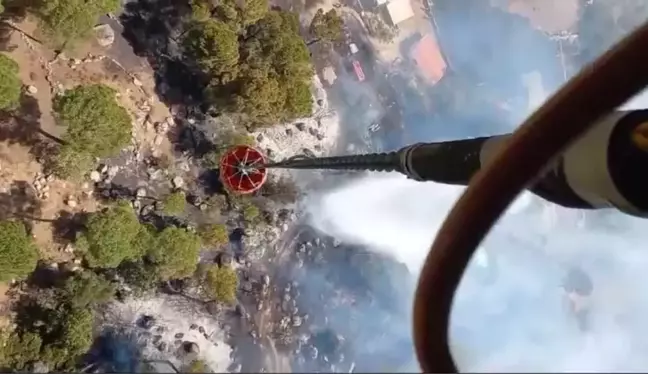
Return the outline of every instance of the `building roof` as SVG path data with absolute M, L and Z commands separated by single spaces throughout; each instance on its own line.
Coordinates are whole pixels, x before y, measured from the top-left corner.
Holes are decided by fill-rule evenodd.
M 415 45 L 412 51 L 411 56 L 420 70 L 422 74 L 434 84 L 438 82 L 444 76 L 447 66 L 442 54 L 440 48 L 434 35 L 430 34 L 427 34 Z
M 392 0 L 387 3 L 386 7 L 392 23 L 394 26 L 414 16 L 414 12 L 412 8 L 410 0 Z

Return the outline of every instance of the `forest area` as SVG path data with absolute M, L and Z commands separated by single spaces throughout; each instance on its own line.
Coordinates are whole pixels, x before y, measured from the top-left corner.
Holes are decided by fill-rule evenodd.
M 62 197 L 68 212 L 51 217 L 40 216 L 38 210 L 26 212 L 8 207 L 16 201 L 11 192 L 17 181 L 7 177 L 3 195 L 0 218 L 0 282 L 9 285 L 11 312 L 0 330 L 0 367 L 6 371 L 78 371 L 94 341 L 93 323 L 97 309 L 119 296 L 124 284 L 135 295 L 156 292 L 180 281 L 206 303 L 235 304 L 240 283 L 235 269 L 226 261 L 199 262 L 201 251 L 224 252 L 237 230 L 253 231 L 273 223 L 273 218 L 258 202 L 258 196 L 239 196 L 223 189 L 206 196 L 196 196 L 179 177 L 172 178 L 171 188 L 164 194 L 151 193 L 139 188 L 124 196 L 98 196 L 94 209 L 74 209 L 84 201 L 95 199 L 91 191 L 85 191 L 82 198 Z M 341 36 L 342 21 L 335 11 L 319 10 L 307 26 L 300 25 L 297 13 L 270 7 L 268 0 L 224 1 L 191 0 L 174 8 L 175 29 L 168 42 L 176 46 L 181 65 L 192 77 L 193 106 L 202 108 L 204 115 L 228 116 L 233 124 L 197 159 L 200 168 L 215 170 L 222 153 L 233 144 L 255 144 L 255 139 L 247 133 L 258 128 L 269 127 L 311 115 L 314 106 L 310 83 L 314 74 L 308 45 L 335 41 Z M 35 177 L 35 199 L 50 200 L 50 185 L 81 186 L 87 190 L 100 186 L 113 171 L 105 162 L 131 146 L 136 131 L 131 110 L 123 104 L 125 95 L 119 87 L 101 82 L 87 82 L 56 92 L 48 101 L 55 124 L 56 134 L 42 127 L 37 117 L 30 126 L 23 126 L 24 106 L 40 95 L 35 86 L 24 83 L 23 65 L 4 49 L 0 56 L 0 112 L 2 118 L 0 142 L 34 148 L 44 145 L 36 158 L 40 170 Z M 121 13 L 120 0 L 3 0 L 0 21 L 6 34 L 14 32 L 33 39 L 54 57 L 47 65 L 85 46 L 102 15 Z M 47 262 L 52 256 L 38 244 L 33 226 L 47 224 L 68 258 L 64 266 Z M 260 197 L 288 202 L 296 198 L 296 188 L 290 181 L 280 180 L 263 187 Z M 195 206 L 214 219 L 193 222 L 188 211 Z M 35 22 L 40 35 L 30 36 L 19 27 L 26 22 Z M 182 371 L 202 372 L 208 369 L 197 359 Z M 164 156 L 153 157 L 155 166 L 164 169 Z M 159 99 L 170 106 L 168 97 Z M 236 221 L 237 229 L 226 223 Z M 7 171 L 6 162 L 0 170 Z

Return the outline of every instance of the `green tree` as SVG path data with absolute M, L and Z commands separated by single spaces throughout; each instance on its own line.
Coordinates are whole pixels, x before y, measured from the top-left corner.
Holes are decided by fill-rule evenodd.
M 116 290 L 114 285 L 103 277 L 91 271 L 86 271 L 76 274 L 67 280 L 64 286 L 64 290 L 65 298 L 72 307 L 81 309 L 86 308 L 90 308 L 103 303 L 107 302 L 113 298 Z
M 245 0 L 242 4 L 240 10 L 241 17 L 241 21 L 244 27 L 255 23 L 261 19 L 267 14 L 269 7 L 268 0 Z
M 52 171 L 58 176 L 65 179 L 70 179 L 74 180 L 79 178 L 89 170 L 93 169 L 94 165 L 96 164 L 94 159 L 90 154 L 77 151 L 73 147 L 66 144 L 63 144 L 58 150 L 53 160 Z
M 227 24 L 214 19 L 210 19 L 203 22 L 199 22 L 188 31 L 183 39 L 183 43 L 188 56 L 197 63 L 201 70 L 208 72 L 215 78 L 224 79 L 224 75 L 227 74 L 227 81 L 231 80 L 236 74 L 239 59 L 238 38 L 236 32 Z
M 145 226 L 141 225 L 135 213 L 129 203 L 125 201 L 121 201 L 116 205 L 91 215 L 85 229 L 77 239 L 77 247 L 83 251 L 88 264 L 92 267 L 115 268 L 123 261 L 136 259 L 142 256 L 149 245 L 148 240 L 150 234 Z
M 136 295 L 141 296 L 156 288 L 159 282 L 159 269 L 153 264 L 151 264 L 143 260 L 137 261 L 124 261 L 118 268 L 119 274 L 123 277 L 125 281 L 132 289 Z
M 364 18 L 368 33 L 380 41 L 384 43 L 391 43 L 397 34 L 397 29 L 388 25 L 382 18 L 379 14 L 372 13 L 370 12 L 366 12 Z
M 86 353 L 91 346 L 93 341 L 93 336 L 92 331 L 94 320 L 94 315 L 91 309 L 72 308 L 66 315 L 65 318 L 63 335 L 61 339 L 62 347 L 70 358 L 76 357 Z
M 308 116 L 311 113 L 313 106 L 310 81 L 303 79 L 296 79 L 290 84 L 285 84 L 286 92 L 284 107 L 287 113 L 293 113 L 295 118 Z
M 200 360 L 196 359 L 191 362 L 186 368 L 183 372 L 188 373 L 206 373 L 211 372 L 209 368 L 206 363 L 202 360 Z
M 209 297 L 215 300 L 230 304 L 236 302 L 236 295 L 239 281 L 235 270 L 230 267 L 220 267 L 216 265 L 212 265 L 206 272 L 205 276 L 204 287 L 205 291 Z
M 309 52 L 299 32 L 300 25 L 297 14 L 292 12 L 269 10 L 259 20 L 241 29 L 238 39 L 238 68 L 235 75 L 227 75 L 234 81 L 226 82 L 219 77 L 220 72 L 216 70 L 215 76 L 207 90 L 207 96 L 211 98 L 212 104 L 221 106 L 230 111 L 241 113 L 254 125 L 261 126 L 287 121 L 311 114 L 312 98 L 310 92 L 310 83 L 313 73 Z M 259 4 L 257 9 L 262 9 L 263 5 Z
M 156 240 L 156 245 L 150 250 L 149 255 L 151 259 L 159 268 L 159 275 L 162 280 L 174 279 L 187 277 L 194 273 L 198 260 L 200 248 L 200 240 L 199 236 L 182 228 L 174 227 L 166 227 L 158 236 Z
M 190 3 L 192 14 L 192 20 L 196 22 L 202 22 L 206 21 L 211 18 L 211 14 L 212 8 L 210 0 L 191 0 Z
M 342 36 L 342 31 L 343 22 L 341 18 L 337 13 L 335 9 L 332 9 L 326 12 L 321 8 L 317 10 L 317 11 L 311 22 L 309 29 L 310 32 L 316 39 L 308 43 L 310 44 L 322 40 L 332 42 L 339 40 Z
M 27 332 L 20 335 L 16 332 L 11 333 L 3 332 L 2 346 L 0 350 L 0 367 L 15 370 L 23 370 L 28 369 L 28 365 L 32 362 L 40 359 L 40 352 L 42 344 L 42 339 L 38 334 Z
M 130 142 L 132 126 L 128 112 L 117 103 L 115 90 L 102 84 L 93 84 L 77 87 L 67 91 L 62 95 L 55 98 L 53 107 L 61 124 L 67 127 L 63 138 L 64 142 L 76 152 L 94 157 L 108 157 L 114 155 Z
M 199 234 L 201 238 L 203 243 L 207 246 L 217 246 L 225 244 L 229 242 L 229 234 L 228 230 L 226 226 L 222 224 L 209 224 L 202 226 L 199 230 Z
M 12 221 L 0 221 L 0 282 L 6 282 L 15 279 L 19 280 L 24 278 L 35 269 L 39 256 L 38 250 L 33 241 L 32 237 L 27 232 L 25 225 L 20 222 Z
M 56 318 L 48 321 L 50 324 L 49 333 L 45 335 L 47 343 L 43 345 L 39 359 L 45 362 L 53 369 L 57 369 L 57 371 L 72 371 L 78 363 L 78 358 L 87 352 L 92 345 L 93 339 L 94 311 L 88 308 L 74 308 L 69 305 L 62 303 L 58 308 L 56 312 L 51 316 Z
M 37 2 L 36 13 L 41 20 L 42 27 L 51 38 L 55 44 L 64 46 L 69 45 L 82 38 L 86 37 L 97 23 L 100 16 L 107 13 L 115 12 L 120 8 L 121 4 L 120 0 L 48 0 Z
M 282 89 L 278 79 L 270 76 L 246 79 L 242 81 L 240 90 L 234 98 L 234 110 L 238 112 L 245 113 L 256 119 L 268 119 L 273 118 L 278 120 L 277 114 L 278 112 L 277 108 L 281 108 L 286 101 L 286 91 Z
M 243 216 L 246 221 L 252 223 L 256 222 L 260 215 L 260 212 L 258 207 L 250 203 L 244 205 L 243 210 Z
M 151 224 L 147 223 L 148 224 L 141 224 L 138 231 L 133 243 L 133 252 L 139 254 L 143 255 L 147 254 L 151 248 L 155 243 L 157 232 L 156 227 Z M 138 255 L 138 258 L 142 256 Z
M 226 24 L 233 30 L 238 33 L 241 29 L 241 23 L 239 9 L 236 3 L 236 0 L 221 0 L 218 4 L 212 11 L 212 13 L 216 19 Z
M 164 213 L 168 215 L 175 215 L 184 212 L 186 205 L 186 197 L 184 192 L 180 191 L 176 191 L 166 196 L 163 201 Z
M 14 109 L 18 106 L 20 99 L 22 83 L 18 75 L 19 71 L 19 66 L 14 60 L 4 54 L 0 54 L 0 110 Z

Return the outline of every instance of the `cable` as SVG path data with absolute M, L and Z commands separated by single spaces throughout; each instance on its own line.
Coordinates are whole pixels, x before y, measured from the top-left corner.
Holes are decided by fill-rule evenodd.
M 444 222 L 429 252 L 420 275 L 414 303 L 414 324 L 413 333 L 417 356 L 424 372 L 448 373 L 457 371 L 448 346 L 448 323 L 453 297 L 466 266 L 475 250 L 493 225 L 522 189 L 531 184 L 540 170 L 598 120 L 639 92 L 648 84 L 648 53 L 648 23 L 631 34 L 573 78 L 552 97 L 515 132 L 506 146 L 473 179 Z
M 303 155 L 294 156 L 285 160 L 275 163 L 265 164 L 266 168 L 314 169 L 358 170 L 381 171 L 387 172 L 392 171 L 402 172 L 401 160 L 401 156 L 399 152 L 390 152 L 388 153 L 376 153 L 372 154 L 328 157 L 316 158 L 303 156 Z

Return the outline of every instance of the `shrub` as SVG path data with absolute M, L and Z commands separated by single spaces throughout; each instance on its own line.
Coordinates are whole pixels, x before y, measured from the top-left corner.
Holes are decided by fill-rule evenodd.
M 39 254 L 31 236 L 27 232 L 25 225 L 20 222 L 12 221 L 0 221 L 0 282 L 5 282 L 14 279 L 23 279 L 35 269 L 39 256 Z
M 116 205 L 91 215 L 85 229 L 77 239 L 77 247 L 84 252 L 86 260 L 91 267 L 110 268 L 116 268 L 123 260 L 132 260 L 141 257 L 150 246 L 149 240 L 151 240 L 150 234 L 139 221 L 137 216 L 128 202 L 122 201 Z
M 204 286 L 206 292 L 209 297 L 218 301 L 230 304 L 236 302 L 236 297 L 238 285 L 238 277 L 234 269 L 230 267 L 220 267 L 216 265 L 212 265 L 206 272 Z

